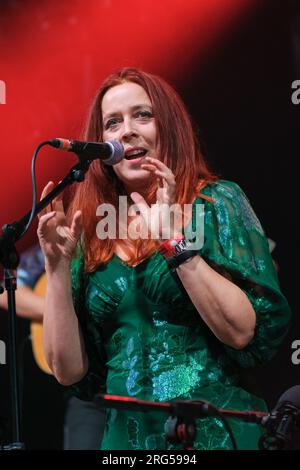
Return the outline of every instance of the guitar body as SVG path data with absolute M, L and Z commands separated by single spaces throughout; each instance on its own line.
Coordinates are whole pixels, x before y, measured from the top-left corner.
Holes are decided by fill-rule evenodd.
M 42 323 L 38 322 L 31 322 L 31 326 L 30 329 L 31 333 L 32 349 L 35 360 L 40 369 L 44 372 L 52 375 L 52 372 L 49 367 L 46 361 L 44 353 L 43 344 L 43 327 Z M 45 296 L 46 288 L 46 274 L 43 274 L 39 279 L 34 290 L 35 293 L 40 296 Z

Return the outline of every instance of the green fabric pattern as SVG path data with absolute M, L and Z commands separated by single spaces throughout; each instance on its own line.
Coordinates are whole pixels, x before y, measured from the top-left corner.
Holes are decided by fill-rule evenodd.
M 75 309 L 81 323 L 90 364 L 88 374 L 72 388 L 80 399 L 89 399 L 95 392 L 133 397 L 144 400 L 163 402 L 179 399 L 190 400 L 205 399 L 220 408 L 243 410 L 267 410 L 264 401 L 244 388 L 241 378 L 244 372 L 269 360 L 276 352 L 287 331 L 290 317 L 290 308 L 280 289 L 264 232 L 244 193 L 236 183 L 220 180 L 207 186 L 201 192 L 213 198 L 214 204 L 197 197 L 193 204 L 204 204 L 204 244 L 199 253 L 213 268 L 236 283 L 246 294 L 258 315 L 254 339 L 242 350 L 236 350 L 221 343 L 206 325 L 190 300 L 175 271 L 170 270 L 163 256 L 158 252 L 135 267 L 129 266 L 117 256 L 91 274 L 84 274 L 82 256 L 78 255 L 72 266 L 72 283 Z M 110 409 L 108 413 L 106 429 L 101 448 L 107 450 L 144 449 L 180 449 L 182 446 L 165 443 L 165 425 L 168 417 L 160 412 L 138 412 Z M 196 449 L 232 449 L 231 441 L 220 418 L 197 419 Z M 258 425 L 229 419 L 239 449 L 256 449 L 261 430 Z M 195 214 L 191 223 L 195 225 Z

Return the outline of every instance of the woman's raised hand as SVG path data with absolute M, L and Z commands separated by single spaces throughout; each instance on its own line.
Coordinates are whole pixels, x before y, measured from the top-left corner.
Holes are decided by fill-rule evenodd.
M 147 170 L 157 177 L 157 182 L 156 203 L 150 207 L 139 193 L 135 192 L 131 193 L 131 198 L 139 209 L 142 218 L 147 230 L 150 231 L 152 238 L 157 238 L 162 240 L 166 238 L 170 238 L 174 234 L 180 231 L 182 227 L 181 216 L 181 210 L 178 211 L 178 209 L 175 204 L 176 196 L 176 184 L 175 177 L 171 170 L 162 162 L 156 158 L 145 157 L 146 163 L 141 164 L 141 168 Z M 173 210 L 169 210 L 173 207 Z
M 62 196 L 57 196 L 39 215 L 39 224 L 37 232 L 41 248 L 44 254 L 46 266 L 51 269 L 55 269 L 60 263 L 70 262 L 76 248 L 76 246 L 82 231 L 81 211 L 76 212 L 70 225 L 68 225 L 63 205 Z M 49 182 L 42 191 L 41 200 L 54 188 L 54 182 Z

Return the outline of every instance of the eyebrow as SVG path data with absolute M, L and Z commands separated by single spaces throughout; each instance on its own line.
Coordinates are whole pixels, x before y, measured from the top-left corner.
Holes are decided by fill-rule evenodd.
M 145 108 L 152 109 L 152 105 L 144 103 L 145 104 L 139 104 L 135 105 L 130 108 L 131 111 L 134 111 L 138 109 Z M 117 111 L 103 115 L 103 120 L 105 120 L 109 118 L 113 117 L 120 113 L 119 111 Z

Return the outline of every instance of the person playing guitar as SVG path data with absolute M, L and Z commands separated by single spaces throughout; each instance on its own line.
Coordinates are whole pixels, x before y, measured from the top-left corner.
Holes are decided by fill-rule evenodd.
M 46 277 L 44 267 L 44 257 L 38 243 L 21 255 L 20 262 L 17 272 L 16 309 L 18 316 L 31 321 L 30 329 L 30 333 L 33 355 L 36 363 L 43 372 L 50 375 L 52 373 L 45 359 L 43 347 L 43 333 L 42 328 L 44 305 L 44 296 L 46 288 Z M 65 413 L 64 432 L 64 441 L 63 445 L 65 450 L 95 450 L 99 448 L 105 424 L 105 410 L 100 407 L 96 396 L 92 402 L 85 402 L 73 396 L 68 396 Z M 6 292 L 0 296 L 0 308 L 7 309 L 7 294 Z

